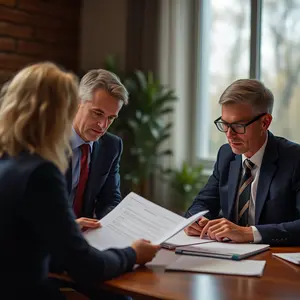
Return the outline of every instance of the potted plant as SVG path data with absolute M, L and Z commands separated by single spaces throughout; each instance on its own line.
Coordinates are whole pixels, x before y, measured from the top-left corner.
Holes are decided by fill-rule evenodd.
M 206 184 L 208 177 L 203 174 L 203 165 L 199 164 L 193 165 L 183 162 L 181 168 L 172 170 L 170 172 L 170 185 L 173 191 L 173 195 L 171 203 L 171 209 L 179 214 L 183 214 L 188 208 L 191 204 L 196 195 L 197 195 L 202 187 Z
M 112 126 L 111 131 L 122 137 L 124 146 L 120 169 L 122 181 L 122 190 L 125 194 L 132 190 L 147 198 L 151 199 L 151 193 L 154 173 L 163 175 L 165 171 L 161 166 L 161 161 L 172 154 L 171 150 L 163 146 L 165 141 L 171 136 L 172 123 L 168 121 L 168 117 L 173 111 L 173 103 L 177 99 L 173 90 L 162 85 L 154 76 L 152 72 L 144 72 L 137 70 L 131 74 L 127 75 L 122 73 L 117 67 L 114 58 L 108 57 L 105 68 L 117 74 L 121 79 L 129 93 L 129 105 L 123 107 L 119 117 Z

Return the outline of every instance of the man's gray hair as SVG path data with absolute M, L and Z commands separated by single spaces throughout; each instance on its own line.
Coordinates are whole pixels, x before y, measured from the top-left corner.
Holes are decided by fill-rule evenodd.
M 249 104 L 253 107 L 254 112 L 258 114 L 261 113 L 267 113 L 272 114 L 274 99 L 272 92 L 267 88 L 266 88 L 264 84 L 258 80 L 254 79 L 241 79 L 234 82 L 228 87 L 226 89 L 221 96 L 218 103 L 222 105 L 234 103 Z
M 122 100 L 126 106 L 128 103 L 128 91 L 122 83 L 117 75 L 109 71 L 102 69 L 95 69 L 91 70 L 83 76 L 80 82 L 79 89 L 79 97 L 82 102 L 84 102 L 92 99 L 93 93 L 96 89 L 102 89 L 106 90 L 109 94 L 117 100 Z

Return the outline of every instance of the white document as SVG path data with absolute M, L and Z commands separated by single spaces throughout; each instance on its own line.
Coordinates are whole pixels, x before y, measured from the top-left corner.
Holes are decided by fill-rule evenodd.
M 180 256 L 174 253 L 176 252 L 164 249 L 160 249 L 156 255 L 153 259 L 153 260 L 147 263 L 146 266 L 153 266 L 158 267 L 156 266 L 162 267 L 166 267 L 180 258 Z
M 215 241 L 208 238 L 209 237 L 202 239 L 201 240 L 199 236 L 189 236 L 185 234 L 184 230 L 182 230 L 171 238 L 165 241 L 162 245 L 163 248 L 170 249 L 174 249 L 177 247 L 197 244 L 210 243 Z
M 85 232 L 84 235 L 89 244 L 100 250 L 111 248 L 123 248 L 131 245 L 137 239 L 144 239 L 149 240 L 154 244 L 161 244 L 184 228 L 197 220 L 209 211 L 201 212 L 187 219 L 172 212 L 152 202 L 151 202 L 132 192 L 122 200 L 120 204 L 101 220 L 102 228 L 91 230 Z
M 280 258 L 293 263 L 297 265 L 300 265 L 300 254 L 299 252 L 297 253 L 273 253 L 273 255 Z
M 186 256 L 180 256 L 180 258 L 167 266 L 166 270 L 181 271 L 186 271 L 206 273 L 223 274 L 233 275 L 252 276 L 262 276 L 266 261 L 252 260 L 237 261 L 206 257 Z

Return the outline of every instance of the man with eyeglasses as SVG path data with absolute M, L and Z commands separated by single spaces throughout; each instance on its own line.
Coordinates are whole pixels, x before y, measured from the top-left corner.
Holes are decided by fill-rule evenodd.
M 219 100 L 222 110 L 222 116 L 214 121 L 218 130 L 226 134 L 228 144 L 223 145 L 219 150 L 213 172 L 206 185 L 199 193 L 186 213 L 187 217 L 203 210 L 210 210 L 205 216 L 184 231 L 189 235 L 198 235 L 202 238 L 206 235 L 210 238 L 218 241 L 231 240 L 235 242 L 245 242 L 266 243 L 274 246 L 285 245 L 300 245 L 300 145 L 291 142 L 283 138 L 275 136 L 268 130 L 272 120 L 273 93 L 257 80 L 251 79 L 242 79 L 234 82 L 224 91 Z

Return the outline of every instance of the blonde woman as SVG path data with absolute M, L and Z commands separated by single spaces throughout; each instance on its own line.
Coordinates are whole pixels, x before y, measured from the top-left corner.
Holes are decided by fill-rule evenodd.
M 52 63 L 40 63 L 25 68 L 15 75 L 2 95 L 0 110 L 0 234 L 1 243 L 0 254 L 1 294 L 8 288 L 11 299 L 27 299 L 53 299 L 55 291 L 51 290 L 47 280 L 48 268 L 48 260 L 51 255 L 64 266 L 65 270 L 79 283 L 86 284 L 96 281 L 109 279 L 132 269 L 134 264 L 143 264 L 151 260 L 159 248 L 141 239 L 126 249 L 112 249 L 100 252 L 89 246 L 83 238 L 79 227 L 76 223 L 72 209 L 68 205 L 64 176 L 71 151 L 69 144 L 72 122 L 78 106 L 77 83 L 72 74 L 64 72 Z

